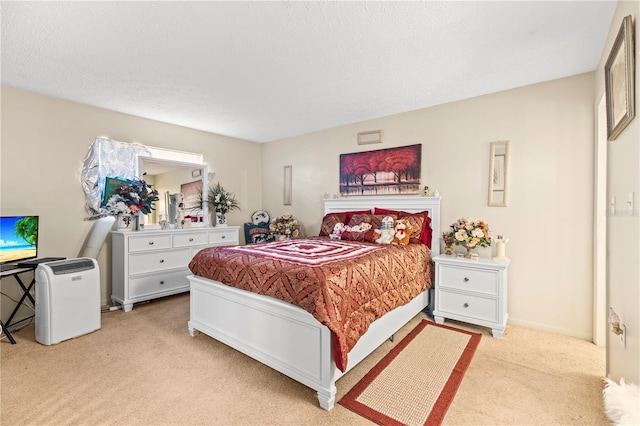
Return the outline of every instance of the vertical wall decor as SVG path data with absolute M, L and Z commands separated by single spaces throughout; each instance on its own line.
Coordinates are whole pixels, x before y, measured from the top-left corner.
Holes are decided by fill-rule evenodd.
M 509 141 L 500 141 L 498 142 L 491 142 L 490 151 L 489 187 L 488 196 L 488 205 L 495 207 L 507 207 L 509 159 Z
M 634 32 L 631 14 L 624 18 L 605 66 L 605 79 L 607 122 L 607 136 L 609 141 L 614 141 L 635 116 L 635 94 L 634 38 Z
M 284 167 L 284 177 L 283 200 L 283 205 L 292 205 L 292 165 L 288 165 Z
M 411 194 L 420 193 L 421 189 L 420 183 L 421 173 L 421 144 L 408 146 L 340 155 L 340 192 L 342 196 L 359 195 L 378 195 Z

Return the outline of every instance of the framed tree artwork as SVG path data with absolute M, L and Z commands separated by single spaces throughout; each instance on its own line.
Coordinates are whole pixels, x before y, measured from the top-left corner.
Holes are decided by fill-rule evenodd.
M 342 196 L 365 195 L 375 195 L 414 194 L 420 192 L 421 163 L 421 144 L 340 155 L 340 192 Z
M 614 141 L 635 116 L 635 86 L 634 77 L 635 73 L 634 58 L 634 29 L 631 15 L 624 18 L 605 66 L 605 79 L 607 122 L 607 136 L 609 141 Z

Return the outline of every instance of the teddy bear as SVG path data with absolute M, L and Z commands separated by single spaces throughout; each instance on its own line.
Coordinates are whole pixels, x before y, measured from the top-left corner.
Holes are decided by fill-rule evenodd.
M 329 235 L 330 239 L 339 240 L 341 239 L 342 234 L 346 229 L 346 227 L 343 222 L 339 222 L 334 225 L 333 232 Z
M 393 241 L 395 231 L 394 228 L 394 220 L 392 216 L 387 216 L 382 219 L 381 226 L 381 230 L 380 228 L 373 231 L 380 236 L 374 241 L 379 244 L 389 244 Z
M 400 219 L 395 222 L 394 235 L 393 239 L 391 243 L 394 244 L 398 244 L 407 245 L 409 242 L 412 229 L 407 220 L 405 219 Z

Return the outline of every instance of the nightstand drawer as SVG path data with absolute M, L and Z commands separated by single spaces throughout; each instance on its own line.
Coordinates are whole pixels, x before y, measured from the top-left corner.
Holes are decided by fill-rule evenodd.
M 498 275 L 496 271 L 476 269 L 470 269 L 445 265 L 439 265 L 438 274 L 439 272 L 438 285 L 442 288 L 449 288 L 466 290 L 491 295 L 498 295 Z
M 446 291 L 438 291 L 438 307 L 439 311 L 460 315 L 492 322 L 498 322 L 498 299 L 487 298 Z
M 171 235 L 150 235 L 146 236 L 133 237 L 129 238 L 129 252 L 135 252 L 153 250 L 158 250 L 167 249 L 171 248 Z
M 146 253 L 142 253 L 129 256 L 129 275 L 153 272 L 164 270 L 187 267 L 191 259 L 191 252 L 189 248 L 185 248 L 171 251 Z

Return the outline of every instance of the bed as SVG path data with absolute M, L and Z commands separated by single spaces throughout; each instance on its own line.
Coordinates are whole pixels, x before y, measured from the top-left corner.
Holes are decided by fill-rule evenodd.
M 326 410 L 331 410 L 335 404 L 336 381 L 356 365 L 422 310 L 429 307 L 433 292 L 430 286 L 402 305 L 394 308 L 371 323 L 353 346 L 348 346 L 348 353 L 342 355 L 338 349 L 342 346 L 335 333 L 305 309 L 276 298 L 233 287 L 216 280 L 193 274 L 188 277 L 190 284 L 190 319 L 188 323 L 189 333 L 194 337 L 199 331 L 232 347 L 317 391 L 320 406 Z M 324 214 L 379 209 L 399 210 L 406 212 L 429 212 L 432 231 L 430 257 L 439 255 L 440 197 L 398 196 L 388 197 L 354 197 L 324 200 Z

